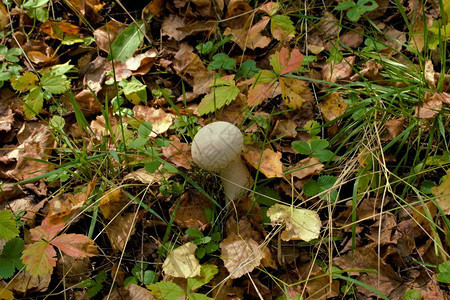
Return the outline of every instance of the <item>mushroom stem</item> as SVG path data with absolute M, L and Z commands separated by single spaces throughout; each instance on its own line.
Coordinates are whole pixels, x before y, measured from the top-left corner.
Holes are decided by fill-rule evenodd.
M 219 173 L 222 179 L 222 183 L 224 188 L 224 192 L 226 199 L 226 204 L 243 195 L 246 191 L 251 185 L 253 180 L 247 168 L 243 162 L 240 156 L 226 168 L 221 170 Z

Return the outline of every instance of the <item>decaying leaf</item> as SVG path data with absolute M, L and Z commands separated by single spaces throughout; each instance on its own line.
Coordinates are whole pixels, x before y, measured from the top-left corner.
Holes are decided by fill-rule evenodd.
M 191 162 L 193 161 L 191 153 L 191 149 L 189 145 L 185 143 L 180 142 L 177 137 L 173 136 L 169 146 L 162 148 L 162 152 L 165 157 L 171 162 L 180 167 L 187 169 L 191 169 Z
M 303 103 L 309 101 L 314 101 L 314 97 L 307 83 L 301 80 L 295 78 L 285 77 L 281 77 L 280 80 L 281 90 L 283 98 L 286 103 L 288 107 L 295 109 L 300 109 Z
M 105 227 L 105 231 L 107 235 L 112 247 L 114 251 L 119 252 L 123 251 L 130 237 L 134 234 L 136 227 L 136 223 L 142 218 L 146 211 L 142 211 L 137 214 L 133 213 L 127 213 L 123 215 L 118 215 Z
M 338 92 L 333 92 L 333 93 L 329 95 L 326 99 L 319 103 L 318 106 L 326 122 L 331 121 L 337 118 L 343 114 L 344 114 L 347 108 L 347 104 Z
M 302 179 L 308 176 L 316 175 L 317 174 L 321 171 L 324 166 L 322 163 L 320 163 L 318 158 L 314 157 L 308 157 L 300 161 L 294 166 L 290 169 L 293 170 L 297 170 L 291 173 L 295 178 Z
M 151 107 L 140 105 L 133 106 L 134 118 L 144 121 L 150 122 L 152 125 L 152 131 L 149 136 L 151 137 L 155 137 L 159 134 L 165 133 L 169 129 L 172 124 L 175 117 L 172 113 L 166 113 L 162 108 L 156 109 Z
M 356 56 L 345 57 L 340 63 L 337 64 L 329 63 L 323 67 L 322 72 L 322 76 L 324 79 L 333 83 L 349 78 L 353 72 L 352 66 L 354 65 L 356 58 Z
M 230 274 L 230 278 L 238 278 L 254 270 L 254 268 L 259 266 L 264 252 L 259 247 L 257 242 L 250 238 L 244 240 L 244 239 L 237 235 L 233 234 L 226 238 L 219 244 L 222 252 L 221 257 L 226 267 Z
M 227 28 L 224 33 L 226 35 L 233 34 L 232 40 L 238 45 L 242 49 L 250 48 L 248 49 L 264 48 L 268 46 L 271 41 L 271 38 L 261 35 L 261 31 L 266 27 L 270 20 L 271 19 L 267 17 L 263 17 L 259 22 L 254 25 L 249 29 Z
M 432 118 L 442 109 L 442 101 L 437 93 L 426 92 L 424 96 L 424 100 L 422 104 L 422 105 L 416 107 L 416 109 L 415 116 L 419 118 L 425 119 Z
M 292 206 L 288 206 L 280 204 L 272 205 L 267 212 L 267 216 L 270 218 L 273 225 L 280 223 L 284 224 L 286 228 L 281 235 L 281 239 L 286 241 L 295 240 L 302 240 L 309 241 L 319 237 L 321 226 L 321 221 L 317 213 L 317 212 L 311 210 L 295 208 Z
M 269 148 L 267 148 L 263 151 L 257 148 L 244 148 L 244 157 L 254 168 L 258 170 L 268 178 L 279 177 L 283 177 L 283 166 L 281 160 L 280 161 L 282 154 L 279 152 L 275 152 Z
M 404 123 L 405 122 L 405 118 L 401 117 L 403 118 L 393 119 L 385 122 L 387 123 L 385 124 L 388 131 L 391 139 L 393 139 L 399 135 L 402 132 Z
M 197 248 L 197 246 L 191 242 L 189 242 L 171 251 L 164 262 L 162 267 L 165 274 L 176 277 L 187 278 L 191 278 L 200 275 L 200 271 L 201 267 L 198 261 L 195 256 L 195 251 Z
M 297 128 L 297 124 L 293 121 L 289 119 L 285 119 L 287 120 L 277 120 L 277 121 L 271 134 L 271 136 L 274 136 L 278 138 L 284 138 L 282 137 L 289 138 L 294 138 L 296 137 L 298 133 L 296 129 Z
M 95 41 L 99 48 L 105 52 L 109 53 L 111 44 L 120 33 L 124 30 L 126 26 L 122 23 L 115 20 L 111 20 L 94 31 L 94 35 Z
M 178 206 L 174 220 L 180 228 L 195 228 L 204 231 L 209 224 L 205 212 L 205 208 L 211 207 L 211 201 L 201 194 L 197 192 L 193 194 L 187 192 L 182 195 L 179 203 L 174 203 L 170 210 L 171 214 Z
M 437 197 L 435 201 L 444 212 L 446 214 L 450 214 L 450 172 L 447 172 L 447 178 L 438 186 L 432 188 L 431 190 L 433 194 Z
M 114 189 L 105 192 L 104 196 L 100 199 L 99 208 L 103 215 L 106 219 L 110 220 L 121 213 L 129 202 L 129 200 L 125 192 L 121 189 Z

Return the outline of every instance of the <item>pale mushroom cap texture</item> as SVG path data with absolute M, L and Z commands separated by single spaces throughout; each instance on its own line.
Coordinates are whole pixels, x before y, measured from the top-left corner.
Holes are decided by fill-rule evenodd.
M 202 168 L 209 171 L 219 171 L 229 166 L 234 161 L 240 157 L 243 145 L 243 136 L 239 129 L 231 123 L 219 121 L 207 125 L 198 131 L 193 140 L 191 152 L 194 162 Z

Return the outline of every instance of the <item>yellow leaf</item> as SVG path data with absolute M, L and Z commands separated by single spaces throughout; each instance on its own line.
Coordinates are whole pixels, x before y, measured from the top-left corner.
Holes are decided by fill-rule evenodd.
M 432 188 L 431 190 L 433 194 L 437 197 L 436 201 L 439 207 L 443 210 L 445 214 L 450 214 L 450 171 L 448 171 L 447 174 L 447 178 L 438 186 Z
M 295 109 L 300 109 L 303 103 L 309 101 L 313 101 L 314 99 L 313 95 L 310 89 L 307 84 L 303 81 L 298 79 L 287 77 L 281 77 L 280 80 L 281 90 L 283 98 L 286 103 L 288 107 Z
M 200 271 L 201 267 L 198 260 L 195 257 L 195 251 L 197 248 L 197 246 L 191 242 L 189 242 L 171 251 L 166 259 L 163 264 L 163 270 L 165 274 L 176 277 L 187 278 L 194 277 L 200 275 Z
M 32 88 L 36 86 L 36 82 L 38 82 L 38 78 L 34 73 L 30 72 L 25 72 L 22 76 L 18 77 L 14 76 L 11 77 L 11 84 L 14 89 L 21 92 L 25 92 L 31 90 Z
M 283 223 L 287 228 L 282 232 L 281 237 L 284 241 L 299 240 L 309 241 L 319 237 L 321 225 L 321 221 L 316 211 L 304 209 L 300 209 L 289 206 L 279 204 L 275 204 L 267 210 L 267 216 L 271 219 L 271 223 L 274 225 L 278 223 Z
M 264 150 L 261 155 L 261 150 L 256 148 L 248 148 L 244 150 L 244 156 L 247 161 L 256 169 L 257 169 L 262 173 L 268 178 L 279 177 L 283 177 L 283 166 L 281 160 L 282 153 L 276 152 L 268 148 Z
M 344 114 L 347 108 L 347 105 L 340 95 L 340 94 L 335 92 L 331 94 L 330 94 L 325 100 L 318 104 L 318 106 L 322 114 L 322 115 L 327 122 L 335 119 Z

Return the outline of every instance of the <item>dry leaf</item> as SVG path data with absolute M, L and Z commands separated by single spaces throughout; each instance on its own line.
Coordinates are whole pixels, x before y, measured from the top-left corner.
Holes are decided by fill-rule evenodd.
M 303 103 L 310 101 L 314 101 L 314 97 L 307 83 L 301 80 L 295 78 L 287 77 L 282 77 L 278 80 L 280 81 L 282 96 L 288 107 L 295 109 L 300 109 Z
M 181 197 L 179 204 L 177 202 L 173 204 L 169 211 L 172 215 L 172 213 L 178 205 L 178 209 L 174 218 L 174 220 L 180 228 L 195 228 L 201 231 L 205 230 L 209 225 L 205 212 L 205 208 L 211 207 L 211 201 L 201 194 L 197 192 L 193 192 L 192 196 L 189 192 L 185 192 Z
M 298 240 L 310 241 L 319 237 L 321 226 L 321 221 L 317 213 L 317 212 L 311 210 L 295 208 L 292 206 L 288 206 L 279 204 L 275 204 L 268 209 L 267 215 L 271 220 L 272 226 L 282 222 L 287 228 L 281 233 L 281 239 L 285 241 Z
M 244 239 L 234 234 L 225 239 L 220 243 L 221 257 L 225 266 L 229 272 L 232 279 L 240 277 L 254 270 L 254 268 L 259 266 L 262 258 L 263 254 L 257 242 L 250 238 L 244 240 Z
M 120 215 L 116 216 L 105 228 L 105 231 L 107 235 L 112 247 L 115 252 L 120 252 L 124 251 L 126 244 L 130 237 L 134 234 L 136 228 L 136 224 L 144 215 L 146 211 L 142 210 L 136 216 L 136 213 L 128 213 L 122 216 Z
M 244 156 L 247 162 L 249 162 L 254 168 L 258 170 L 268 178 L 279 177 L 283 177 L 283 166 L 281 160 L 282 154 L 279 152 L 275 152 L 267 147 L 263 152 L 257 148 L 247 148 L 247 146 L 244 150 Z
M 232 40 L 242 49 L 250 48 L 248 49 L 264 48 L 268 46 L 271 41 L 271 38 L 261 35 L 261 31 L 266 27 L 270 20 L 270 17 L 263 17 L 261 20 L 249 29 L 238 29 L 226 28 L 224 35 L 233 34 Z
M 387 120 L 385 125 L 390 135 L 390 138 L 393 139 L 399 135 L 403 130 L 403 127 L 405 119 L 404 117 L 397 119 L 393 119 L 388 121 Z
M 102 26 L 98 28 L 94 31 L 94 35 L 95 41 L 99 48 L 105 52 L 109 53 L 111 43 L 115 40 L 115 39 L 127 26 L 123 23 L 119 22 L 115 20 L 111 20 Z
M 439 207 L 443 210 L 445 214 L 450 214 L 450 172 L 447 172 L 447 177 L 439 186 L 433 187 L 431 189 L 432 193 L 437 197 L 436 200 L 435 200 Z
M 2 28 L 4 30 L 9 23 L 8 10 L 7 12 L 6 8 L 2 2 L 0 2 L 0 28 Z
M 425 64 L 424 75 L 425 82 L 427 83 L 429 88 L 431 89 L 435 89 L 436 87 L 435 79 L 435 75 L 433 63 L 431 60 L 426 60 Z
M 316 175 L 317 174 L 321 171 L 324 166 L 322 163 L 320 163 L 318 158 L 314 157 L 308 157 L 298 162 L 295 166 L 291 168 L 291 172 L 292 170 L 298 170 L 291 173 L 291 175 L 299 179 L 302 179 L 308 176 Z
M 325 11 L 324 15 L 321 19 L 321 21 L 317 24 L 322 34 L 326 37 L 331 39 L 335 39 L 338 35 L 341 29 L 340 23 L 338 19 L 331 13 L 327 11 Z
M 412 33 L 410 34 L 410 38 L 409 43 L 414 47 L 420 52 L 423 50 L 425 43 L 425 23 L 422 17 L 415 19 L 412 28 Z M 432 26 L 433 20 L 432 16 L 428 14 L 425 14 L 426 22 L 427 33 L 429 28 Z
M 187 169 L 191 169 L 191 162 L 193 161 L 191 153 L 191 149 L 189 145 L 185 143 L 180 142 L 176 136 L 171 136 L 171 141 L 169 146 L 162 148 L 162 152 L 165 157 L 171 162 L 180 167 Z
M 318 106 L 326 122 L 331 121 L 337 118 L 343 114 L 344 114 L 347 108 L 347 105 L 341 96 L 339 92 L 333 92 L 333 93 L 329 95 L 326 99 L 318 104 Z
M 156 137 L 157 135 L 165 133 L 169 129 L 172 124 L 175 117 L 172 113 L 166 113 L 162 108 L 156 109 L 151 107 L 140 105 L 136 105 L 133 107 L 134 117 L 136 119 L 149 122 L 152 124 L 152 131 L 149 137 Z
M 113 189 L 106 192 L 100 200 L 99 208 L 103 215 L 106 219 L 110 220 L 121 213 L 129 202 L 130 201 L 127 196 L 125 192 L 121 189 Z
M 293 121 L 289 119 L 285 119 L 287 120 L 277 120 L 277 121 L 271 134 L 271 136 L 273 136 L 277 138 L 294 138 L 296 137 L 298 132 L 297 133 L 296 127 L 297 129 L 297 124 Z
M 197 248 L 197 246 L 191 242 L 189 242 L 171 251 L 164 262 L 162 268 L 165 274 L 171 276 L 185 278 L 189 278 L 194 277 L 200 275 L 200 271 L 201 267 L 198 260 L 195 257 L 195 251 Z
M 165 35 L 176 40 L 176 41 L 180 41 L 187 36 L 187 35 L 183 33 L 180 29 L 184 27 L 186 25 L 183 18 L 177 15 L 169 15 L 169 16 L 165 18 L 162 24 L 162 25 L 161 29 L 163 37 Z
M 29 272 L 25 271 L 21 271 L 8 283 L 8 289 L 9 289 L 20 295 L 30 294 L 40 292 L 46 291 L 47 290 L 51 280 L 51 274 L 40 276 L 31 276 Z
M 437 93 L 426 92 L 424 96 L 424 102 L 421 106 L 417 106 L 416 109 L 415 115 L 416 117 L 425 119 L 432 118 L 442 109 L 442 101 Z
M 329 63 L 323 67 L 322 71 L 322 75 L 323 79 L 334 83 L 340 81 L 340 80 L 344 80 L 349 78 L 353 72 L 352 67 L 354 65 L 356 58 L 356 56 L 351 56 L 343 59 L 339 64 L 335 64 Z

